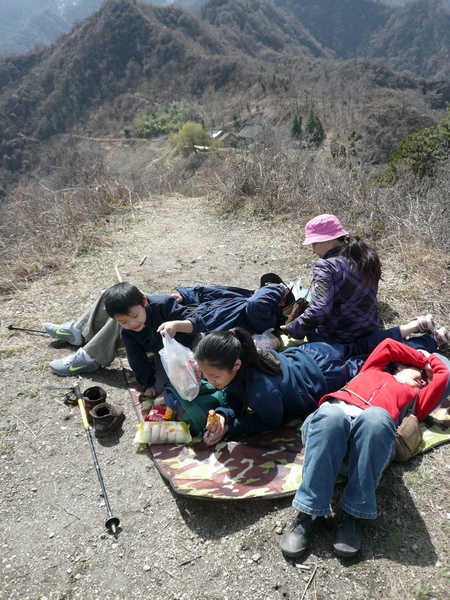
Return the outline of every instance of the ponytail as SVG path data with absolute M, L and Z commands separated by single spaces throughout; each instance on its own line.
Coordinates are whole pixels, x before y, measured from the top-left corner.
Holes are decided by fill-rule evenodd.
M 340 250 L 339 255 L 347 259 L 353 263 L 355 268 L 359 270 L 362 284 L 366 288 L 375 288 L 381 278 L 381 261 L 375 249 L 370 246 L 358 236 L 350 236 L 341 239 L 344 243 Z

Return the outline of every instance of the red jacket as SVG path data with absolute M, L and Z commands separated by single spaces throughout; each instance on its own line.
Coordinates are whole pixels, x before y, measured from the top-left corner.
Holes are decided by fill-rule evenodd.
M 427 358 L 421 353 L 406 345 L 391 339 L 386 339 L 377 346 L 366 361 L 359 374 L 348 383 L 346 387 L 357 394 L 372 406 L 382 407 L 390 413 L 396 423 L 399 419 L 399 413 L 415 399 L 418 390 L 410 385 L 399 382 L 395 377 L 384 370 L 389 363 L 395 361 L 423 369 L 428 361 L 433 371 L 433 378 L 431 382 L 419 391 L 415 412 L 419 420 L 425 418 L 433 409 L 440 399 L 448 382 L 449 374 L 448 368 L 437 355 L 432 354 Z M 369 405 L 345 389 L 325 395 L 321 399 L 318 405 L 330 398 L 337 398 L 366 410 Z

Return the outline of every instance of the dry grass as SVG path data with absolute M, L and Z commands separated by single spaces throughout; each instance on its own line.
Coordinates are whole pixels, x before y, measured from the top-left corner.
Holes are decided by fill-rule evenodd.
M 272 218 L 277 214 L 288 220 L 305 218 L 322 213 L 333 213 L 339 215 L 353 232 L 361 232 L 368 239 L 379 241 L 395 236 L 422 240 L 446 251 L 450 251 L 450 243 L 447 231 L 447 225 L 450 219 L 450 171 L 445 163 L 434 179 L 421 180 L 411 177 L 390 185 L 380 185 L 374 182 L 374 169 L 349 162 L 345 168 L 337 168 L 327 160 L 327 153 L 312 153 L 308 151 L 290 151 L 273 141 L 269 148 L 265 141 L 254 145 L 250 149 L 232 154 L 213 171 L 204 184 L 208 201 L 224 214 L 233 214 L 239 211 L 251 212 L 255 217 Z
M 29 281 L 53 269 L 63 267 L 67 255 L 78 255 L 95 251 L 100 247 L 110 245 L 102 227 L 113 212 L 132 209 L 139 200 L 139 194 L 122 181 L 97 173 L 86 185 L 53 190 L 43 185 L 32 185 L 16 189 L 15 193 L 7 199 L 1 210 L 0 249 L 0 257 L 2 269 L 0 277 L 0 292 L 9 292 L 25 281 Z

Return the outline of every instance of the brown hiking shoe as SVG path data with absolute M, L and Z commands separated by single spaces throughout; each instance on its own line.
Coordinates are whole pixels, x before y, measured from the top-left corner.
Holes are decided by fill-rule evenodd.
M 101 403 L 106 402 L 107 393 L 104 389 L 98 386 L 90 387 L 83 392 L 83 398 L 87 419 L 90 424 L 94 423 L 93 422 L 90 412 L 96 406 Z
M 94 407 L 90 412 L 94 426 L 94 432 L 97 437 L 104 437 L 119 427 L 125 418 L 123 409 L 120 405 L 104 402 Z

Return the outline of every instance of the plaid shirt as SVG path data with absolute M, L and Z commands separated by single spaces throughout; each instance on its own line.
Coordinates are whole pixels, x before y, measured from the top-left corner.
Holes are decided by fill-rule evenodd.
M 308 308 L 301 316 L 286 326 L 286 331 L 292 338 L 301 339 L 314 331 L 326 342 L 348 343 L 376 332 L 379 328 L 379 323 L 377 309 L 377 297 L 378 285 L 364 288 L 360 278 L 360 272 L 352 263 L 339 255 L 340 246 L 329 251 L 323 259 L 319 259 L 314 265 L 311 291 L 312 299 Z

